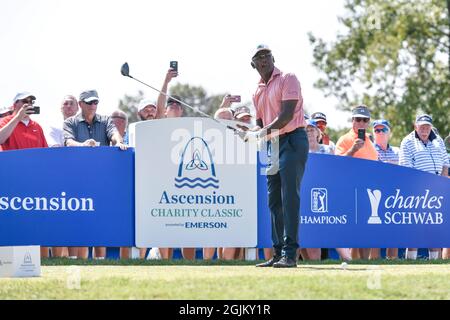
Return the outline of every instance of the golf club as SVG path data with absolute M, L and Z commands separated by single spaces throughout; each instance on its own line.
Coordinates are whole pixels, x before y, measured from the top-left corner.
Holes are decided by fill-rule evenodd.
M 245 131 L 234 128 L 225 124 L 196 108 L 193 107 L 184 102 L 177 99 L 172 96 L 161 91 L 157 89 L 130 75 L 129 65 L 126 61 L 122 66 L 121 69 L 121 73 L 122 75 L 130 78 L 135 80 L 144 85 L 158 92 L 159 93 L 164 95 L 176 101 L 194 111 L 204 116 L 205 117 L 209 118 L 218 123 L 222 125 L 226 126 L 226 128 L 233 130 L 235 134 L 237 134 L 240 138 L 244 140 L 244 142 L 250 141 L 254 141 L 254 138 L 249 139 L 249 136 Z

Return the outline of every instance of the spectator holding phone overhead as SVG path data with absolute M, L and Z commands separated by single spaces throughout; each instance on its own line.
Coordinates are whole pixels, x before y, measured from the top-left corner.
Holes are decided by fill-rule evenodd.
M 0 151 L 34 148 L 44 148 L 48 147 L 43 130 L 38 123 L 30 119 L 30 115 L 35 114 L 38 109 L 33 107 L 34 102 L 36 98 L 34 95 L 28 92 L 21 92 L 16 95 L 13 101 L 12 114 L 6 116 L 0 119 Z M 49 251 L 47 247 L 41 247 L 41 257 L 49 257 Z
M 352 111 L 352 129 L 337 141 L 335 153 L 336 155 L 353 157 L 358 158 L 377 161 L 378 159 L 378 154 L 374 146 L 371 141 L 369 136 L 366 132 L 370 124 L 370 112 L 366 105 L 362 105 L 355 107 Z M 368 249 L 360 249 L 354 248 L 351 249 L 352 255 L 352 259 L 356 259 L 360 258 L 365 259 L 379 259 L 379 249 L 375 248 L 374 250 Z

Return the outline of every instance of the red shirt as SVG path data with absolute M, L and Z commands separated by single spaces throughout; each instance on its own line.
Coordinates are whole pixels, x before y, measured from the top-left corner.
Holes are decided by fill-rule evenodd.
M 8 139 L 0 146 L 0 150 L 6 151 L 7 150 L 11 150 L 33 148 L 41 148 L 48 147 L 43 131 L 40 125 L 34 121 L 30 119 L 27 127 L 21 120 L 17 125 Z M 11 121 L 14 116 L 15 115 L 11 115 L 0 119 L 0 128 L 2 128 Z

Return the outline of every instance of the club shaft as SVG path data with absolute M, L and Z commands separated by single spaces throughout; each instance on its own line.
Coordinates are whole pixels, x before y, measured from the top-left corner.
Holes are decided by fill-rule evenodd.
M 134 77 L 130 76 L 129 77 L 131 78 L 152 89 L 174 100 L 196 112 L 215 121 L 220 123 L 220 122 L 209 115 L 203 112 L 197 108 L 195 108 L 182 101 L 179 100 L 170 95 L 159 90 L 150 85 L 149 85 L 138 79 Z

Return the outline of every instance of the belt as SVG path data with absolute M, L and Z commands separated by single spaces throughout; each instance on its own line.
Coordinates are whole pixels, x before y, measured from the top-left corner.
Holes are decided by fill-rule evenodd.
M 295 133 L 300 132 L 298 131 L 303 130 L 306 128 L 304 127 L 299 127 L 289 132 L 281 134 L 277 137 L 282 138 L 284 137 L 292 134 Z

